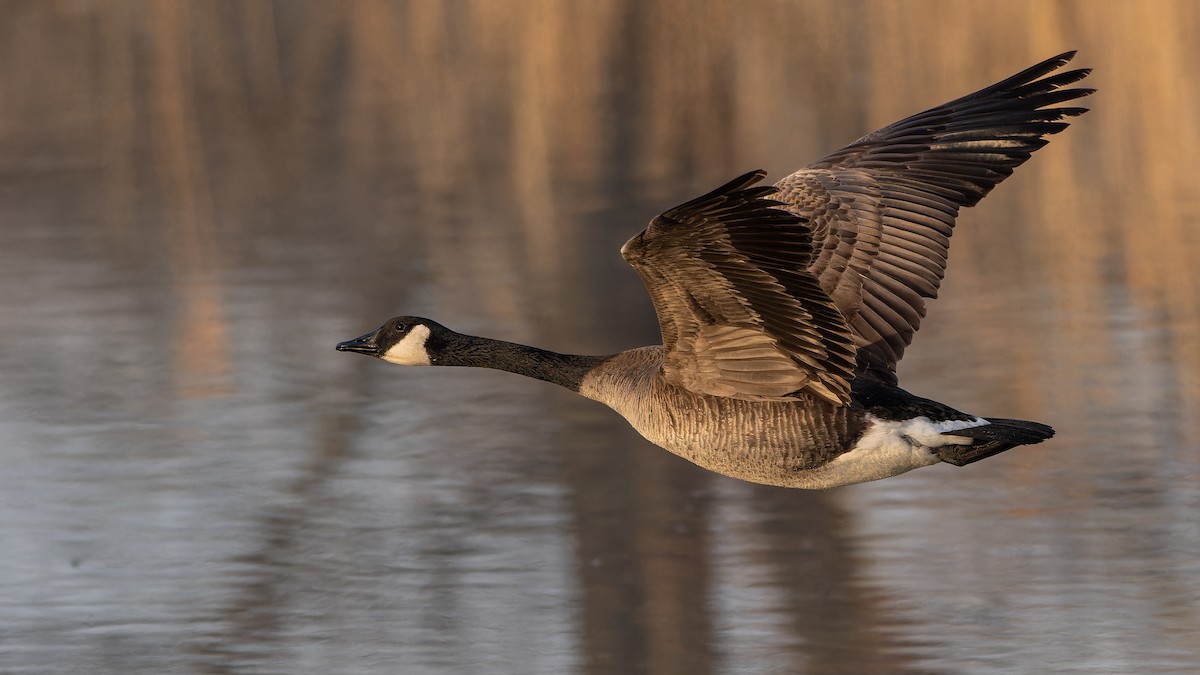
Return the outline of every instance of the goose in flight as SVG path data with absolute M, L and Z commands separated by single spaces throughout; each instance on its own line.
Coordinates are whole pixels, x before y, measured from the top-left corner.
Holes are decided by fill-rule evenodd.
M 1056 72 L 1075 55 L 1068 51 L 988 87 L 880 129 L 769 186 L 757 185 L 766 172 L 756 170 L 656 217 L 620 251 L 646 284 L 660 323 L 662 344 L 601 356 L 568 355 L 455 332 L 427 318 L 394 317 L 373 332 L 337 345 L 337 350 L 364 353 L 400 365 L 472 366 L 499 369 L 561 385 L 613 408 L 650 442 L 712 471 L 748 481 L 786 487 L 820 489 L 880 479 L 943 461 L 961 467 L 1017 446 L 1040 442 L 1053 436 L 1051 427 L 1031 421 L 978 417 L 899 389 L 895 371 L 944 275 L 952 229 L 960 208 L 972 206 L 1086 108 L 1062 105 L 1093 93 L 1093 89 L 1068 87 L 1091 72 L 1085 69 Z

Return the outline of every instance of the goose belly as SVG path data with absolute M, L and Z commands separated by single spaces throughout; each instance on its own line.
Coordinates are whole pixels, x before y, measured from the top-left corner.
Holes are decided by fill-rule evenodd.
M 933 422 L 923 416 L 907 420 L 885 420 L 859 409 L 832 405 L 816 397 L 792 401 L 753 401 L 697 394 L 665 382 L 660 373 L 661 348 L 650 346 L 621 353 L 584 379 L 578 392 L 615 410 L 649 441 L 706 469 L 742 480 L 791 488 L 823 489 L 886 478 L 940 461 L 929 449 L 952 443 L 970 445 L 972 439 L 942 435 L 948 431 L 986 424 L 985 420 Z
M 845 453 L 862 431 L 862 412 L 845 408 L 837 408 L 819 401 L 749 401 L 679 392 L 678 398 L 648 397 L 636 405 L 613 407 L 647 440 L 706 469 L 742 480 L 778 486 L 817 489 L 860 481 L 839 479 L 840 471 L 830 472 L 825 468 Z
M 934 422 L 925 417 L 903 420 L 885 420 L 860 410 L 827 405 L 820 401 L 764 402 L 682 394 L 688 401 L 664 402 L 664 397 L 647 397 L 638 404 L 616 408 L 643 437 L 655 444 L 702 467 L 724 475 L 753 482 L 791 488 L 824 489 L 882 479 L 940 462 L 931 449 L 953 443 L 969 445 L 972 439 L 943 435 L 954 430 L 988 423 L 984 420 Z

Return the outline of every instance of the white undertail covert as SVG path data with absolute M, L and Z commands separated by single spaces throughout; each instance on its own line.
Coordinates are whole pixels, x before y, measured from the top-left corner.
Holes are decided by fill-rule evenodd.
M 945 435 L 946 432 L 986 425 L 988 421 L 981 418 L 935 422 L 923 416 L 905 420 L 885 420 L 869 414 L 865 417 L 871 425 L 852 449 L 836 458 L 821 470 L 838 476 L 842 485 L 876 480 L 900 474 L 914 469 L 939 463 L 939 459 L 930 449 L 946 445 L 971 445 L 975 441 L 968 437 Z

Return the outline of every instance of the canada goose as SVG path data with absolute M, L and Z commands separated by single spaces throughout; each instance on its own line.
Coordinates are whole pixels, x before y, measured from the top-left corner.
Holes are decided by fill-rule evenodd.
M 1038 443 L 1054 435 L 1051 427 L 1031 421 L 977 417 L 899 389 L 895 368 L 925 313 L 925 298 L 934 298 L 945 270 L 949 241 L 959 208 L 973 205 L 994 187 L 1085 108 L 1051 106 L 1092 94 L 1092 88 L 1061 88 L 1087 76 L 1088 68 L 1051 74 L 1075 56 L 1068 51 L 984 89 L 887 126 L 782 179 L 773 187 L 755 186 L 766 174 L 756 170 L 656 217 L 620 251 L 646 284 L 659 320 L 663 344 L 602 356 L 564 355 L 527 346 L 456 333 L 426 318 L 397 316 L 372 333 L 337 345 L 337 350 L 364 353 L 395 364 L 488 367 L 555 383 L 613 408 L 648 440 L 694 463 L 727 476 L 777 486 L 820 489 L 880 479 L 944 461 L 961 467 L 1020 445 Z

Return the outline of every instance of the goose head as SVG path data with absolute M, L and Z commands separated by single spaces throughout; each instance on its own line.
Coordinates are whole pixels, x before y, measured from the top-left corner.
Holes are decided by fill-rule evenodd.
M 434 346 L 446 342 L 443 338 L 452 335 L 450 331 L 436 322 L 421 317 L 401 316 L 390 319 L 375 331 L 351 340 L 338 343 L 335 348 L 339 351 L 356 352 L 376 357 L 388 362 L 400 365 L 417 366 L 428 366 L 437 363 L 439 350 Z

